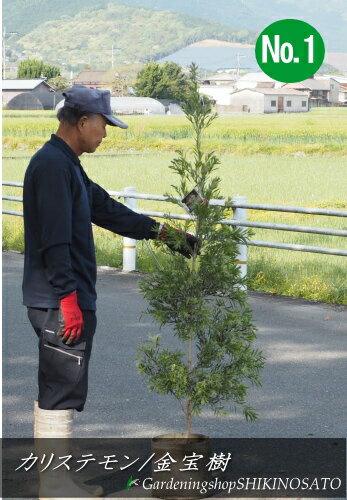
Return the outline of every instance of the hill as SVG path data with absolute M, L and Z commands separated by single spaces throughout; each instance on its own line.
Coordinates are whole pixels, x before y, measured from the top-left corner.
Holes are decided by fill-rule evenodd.
M 208 38 L 213 38 L 236 42 L 254 42 L 255 34 L 244 30 L 240 32 L 216 22 L 209 21 L 168 11 L 157 11 L 141 8 L 135 8 L 110 2 L 105 8 L 98 7 L 80 12 L 73 16 L 64 15 L 61 19 L 44 22 L 18 40 L 17 45 L 21 46 L 28 57 L 41 57 L 47 62 L 60 64 L 65 64 L 75 70 L 86 64 L 101 69 L 111 67 L 112 48 L 113 44 L 114 64 L 141 62 L 152 59 L 159 59 L 194 42 Z
M 214 71 L 235 68 L 239 66 L 241 70 L 254 71 L 259 71 L 259 67 L 255 57 L 254 45 L 228 42 L 217 40 L 201 40 L 203 41 L 191 44 L 159 60 L 161 62 L 172 61 L 182 66 L 187 66 L 194 61 L 202 71 Z M 340 72 L 345 73 L 347 70 L 347 53 L 332 53 L 326 52 L 324 62 L 318 72 L 322 74 L 329 72 Z
M 314 25 L 321 33 L 325 41 L 327 50 L 331 52 L 347 52 L 346 24 L 347 20 L 346 0 L 284 0 L 218 0 L 214 2 L 210 0 L 160 0 L 117 0 L 117 2 L 132 7 L 142 7 L 159 10 L 168 10 L 186 15 L 194 16 L 221 23 L 238 30 L 253 30 L 258 31 L 276 20 L 286 18 L 295 18 L 304 20 Z M 3 0 L 3 21 L 8 30 L 17 31 L 24 35 L 48 21 L 74 16 L 80 12 L 85 11 L 93 12 L 95 9 L 106 8 L 108 4 L 115 3 L 115 0 L 61 0 L 53 6 L 49 0 Z M 155 26 L 156 31 L 159 26 Z
M 208 0 L 175 0 L 175 3 L 170 0 L 120 0 L 123 4 L 134 6 L 144 6 L 155 9 L 166 9 L 185 14 L 197 16 L 202 18 L 216 21 L 240 30 L 245 29 L 259 31 L 263 29 L 269 24 L 280 19 L 290 18 L 301 19 L 316 27 L 325 41 L 327 51 L 334 52 L 347 52 L 346 26 L 347 20 L 346 0 L 301 0 L 218 0 L 214 1 Z

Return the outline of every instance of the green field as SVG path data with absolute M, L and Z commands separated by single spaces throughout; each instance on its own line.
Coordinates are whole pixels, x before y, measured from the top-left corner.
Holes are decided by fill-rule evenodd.
M 293 114 L 220 117 L 206 135 L 204 145 L 217 151 L 221 159 L 219 174 L 222 180 L 221 191 L 223 196 L 245 195 L 249 202 L 297 206 L 347 209 L 347 182 L 346 169 L 347 109 L 314 109 L 311 113 Z M 123 118 L 129 125 L 128 132 L 110 128 L 109 136 L 96 154 L 82 156 L 82 163 L 90 177 L 107 189 L 120 190 L 126 186 L 135 186 L 139 192 L 161 194 L 168 193 L 175 178 L 168 166 L 178 147 L 188 147 L 190 143 L 190 132 L 184 117 L 132 117 Z M 347 304 L 346 257 L 341 257 L 248 246 L 250 289 L 325 301 Z M 8 112 L 4 113 L 3 130 L 3 179 L 21 181 L 30 156 L 56 129 L 56 121 L 52 112 Z M 248 210 L 248 220 L 340 229 L 347 229 L 346 218 L 341 218 Z M 260 229 L 255 229 L 251 239 L 347 249 L 346 238 Z M 121 238 L 96 227 L 95 232 L 98 264 L 121 267 Z M 5 249 L 23 250 L 22 218 L 3 215 L 3 245 Z M 138 269 L 148 271 L 155 265 L 146 245 L 139 241 Z M 138 201 L 138 207 L 149 210 L 169 211 L 169 204 L 150 201 Z M 5 187 L 3 193 L 21 196 L 21 189 Z M 21 203 L 4 202 L 5 207 L 21 210 Z M 165 258 L 163 254 L 159 254 L 160 260 Z
M 347 108 L 317 108 L 307 113 L 274 114 L 246 116 L 237 114 L 232 117 L 221 116 L 205 133 L 205 147 L 223 154 L 228 153 L 242 155 L 265 154 L 269 155 L 288 154 L 312 156 L 316 155 L 346 157 L 347 129 Z M 125 120 L 129 125 L 128 129 L 109 128 L 108 136 L 100 147 L 98 152 L 158 151 L 175 151 L 178 147 L 189 148 L 191 134 L 188 121 L 182 116 L 149 117 L 127 116 Z M 3 133 L 4 137 L 3 145 L 5 154 L 13 149 L 18 152 L 33 151 L 42 145 L 49 134 L 55 131 L 56 121 L 54 112 L 37 112 L 7 111 L 4 115 Z

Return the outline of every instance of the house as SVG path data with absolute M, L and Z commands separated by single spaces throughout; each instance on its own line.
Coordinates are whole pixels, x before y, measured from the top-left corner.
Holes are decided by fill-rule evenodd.
M 332 104 L 338 106 L 347 105 L 347 77 L 331 76 L 330 81 L 330 99 Z
M 88 87 L 99 88 L 106 88 L 111 89 L 112 77 L 109 71 L 101 70 L 83 70 L 76 78 L 72 80 L 72 85 L 83 85 Z
M 231 81 L 232 76 L 228 72 L 223 80 L 215 80 L 218 84 L 212 84 L 213 80 L 210 79 L 211 84 L 207 84 L 208 79 L 204 79 L 204 83 L 199 88 L 199 92 L 206 95 L 217 105 L 224 106 L 228 106 L 230 102 L 230 95 L 238 90 L 257 88 L 280 88 L 283 84 L 282 82 L 278 82 L 261 72 L 256 72 L 254 73 L 248 73 L 237 80 L 232 82 Z
M 347 106 L 347 84 L 345 83 L 346 84 L 341 84 L 341 87 L 339 93 L 339 99 L 338 104 L 342 103 L 340 104 Z
M 336 100 L 333 101 L 333 105 L 340 106 L 347 106 L 347 83 L 340 83 L 337 92 Z
M 320 79 L 312 77 L 303 81 L 295 83 L 289 83 L 285 84 L 282 88 L 289 88 L 305 92 L 309 92 L 310 103 L 310 107 L 329 106 L 330 102 L 330 81 L 327 79 Z
M 262 72 L 251 72 L 244 75 L 238 79 L 235 83 L 235 87 L 237 90 L 244 89 L 248 89 L 258 87 L 264 88 L 265 87 L 271 86 L 271 88 L 280 88 L 283 84 L 283 82 L 279 82 L 273 79 L 264 73 Z
M 19 94 L 23 93 L 40 92 L 54 92 L 54 88 L 47 83 L 45 78 L 40 78 L 36 79 L 24 79 L 2 80 L 2 103 L 4 107 L 8 102 Z
M 229 86 L 233 87 L 235 83 L 236 79 L 234 73 L 226 72 L 218 72 L 217 74 L 207 77 L 203 78 L 202 82 L 204 86 L 205 85 Z
M 262 88 L 259 87 L 250 89 L 241 89 L 234 92 L 229 95 L 229 101 L 228 105 L 217 105 L 217 112 L 221 114 L 226 114 L 234 112 L 263 113 L 292 112 L 304 112 L 309 111 L 308 100 L 308 93 L 292 89 L 274 88 Z
M 230 86 L 214 85 L 201 85 L 198 90 L 201 94 L 207 95 L 212 101 L 214 103 L 218 105 L 229 105 L 229 98 L 230 94 L 234 92 L 234 88 Z

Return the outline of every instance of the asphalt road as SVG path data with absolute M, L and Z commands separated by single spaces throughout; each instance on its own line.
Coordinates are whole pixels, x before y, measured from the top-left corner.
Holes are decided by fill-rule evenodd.
M 250 391 L 249 401 L 258 411 L 260 416 L 255 423 L 247 423 L 241 415 L 233 413 L 227 418 L 216 418 L 212 411 L 205 410 L 200 417 L 193 418 L 192 432 L 202 433 L 217 437 L 345 437 L 347 408 L 346 373 L 347 345 L 347 307 L 249 291 L 249 303 L 253 311 L 253 320 L 258 328 L 257 346 L 264 351 L 267 362 L 262 374 L 263 387 Z M 184 416 L 177 401 L 148 391 L 146 380 L 137 371 L 135 364 L 136 346 L 146 340 L 147 334 L 157 332 L 157 327 L 148 315 L 139 316 L 147 307 L 138 290 L 139 273 L 124 274 L 117 270 L 99 269 L 98 286 L 98 324 L 90 367 L 89 394 L 85 410 L 75 418 L 75 437 L 148 437 L 169 432 L 185 432 Z M 37 395 L 37 340 L 26 316 L 26 310 L 21 303 L 21 287 L 23 256 L 15 253 L 3 253 L 3 437 L 28 437 L 32 435 L 32 404 Z M 168 328 L 161 331 L 166 341 L 172 345 L 178 343 Z

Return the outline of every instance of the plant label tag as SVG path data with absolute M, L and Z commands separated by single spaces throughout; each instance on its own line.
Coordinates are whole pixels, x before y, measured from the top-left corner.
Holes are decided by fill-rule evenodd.
M 206 205 L 207 204 L 207 200 L 200 194 L 196 188 L 194 188 L 182 199 L 182 203 L 184 207 L 187 211 L 189 213 L 191 213 L 197 205 L 201 205 L 202 204 Z

